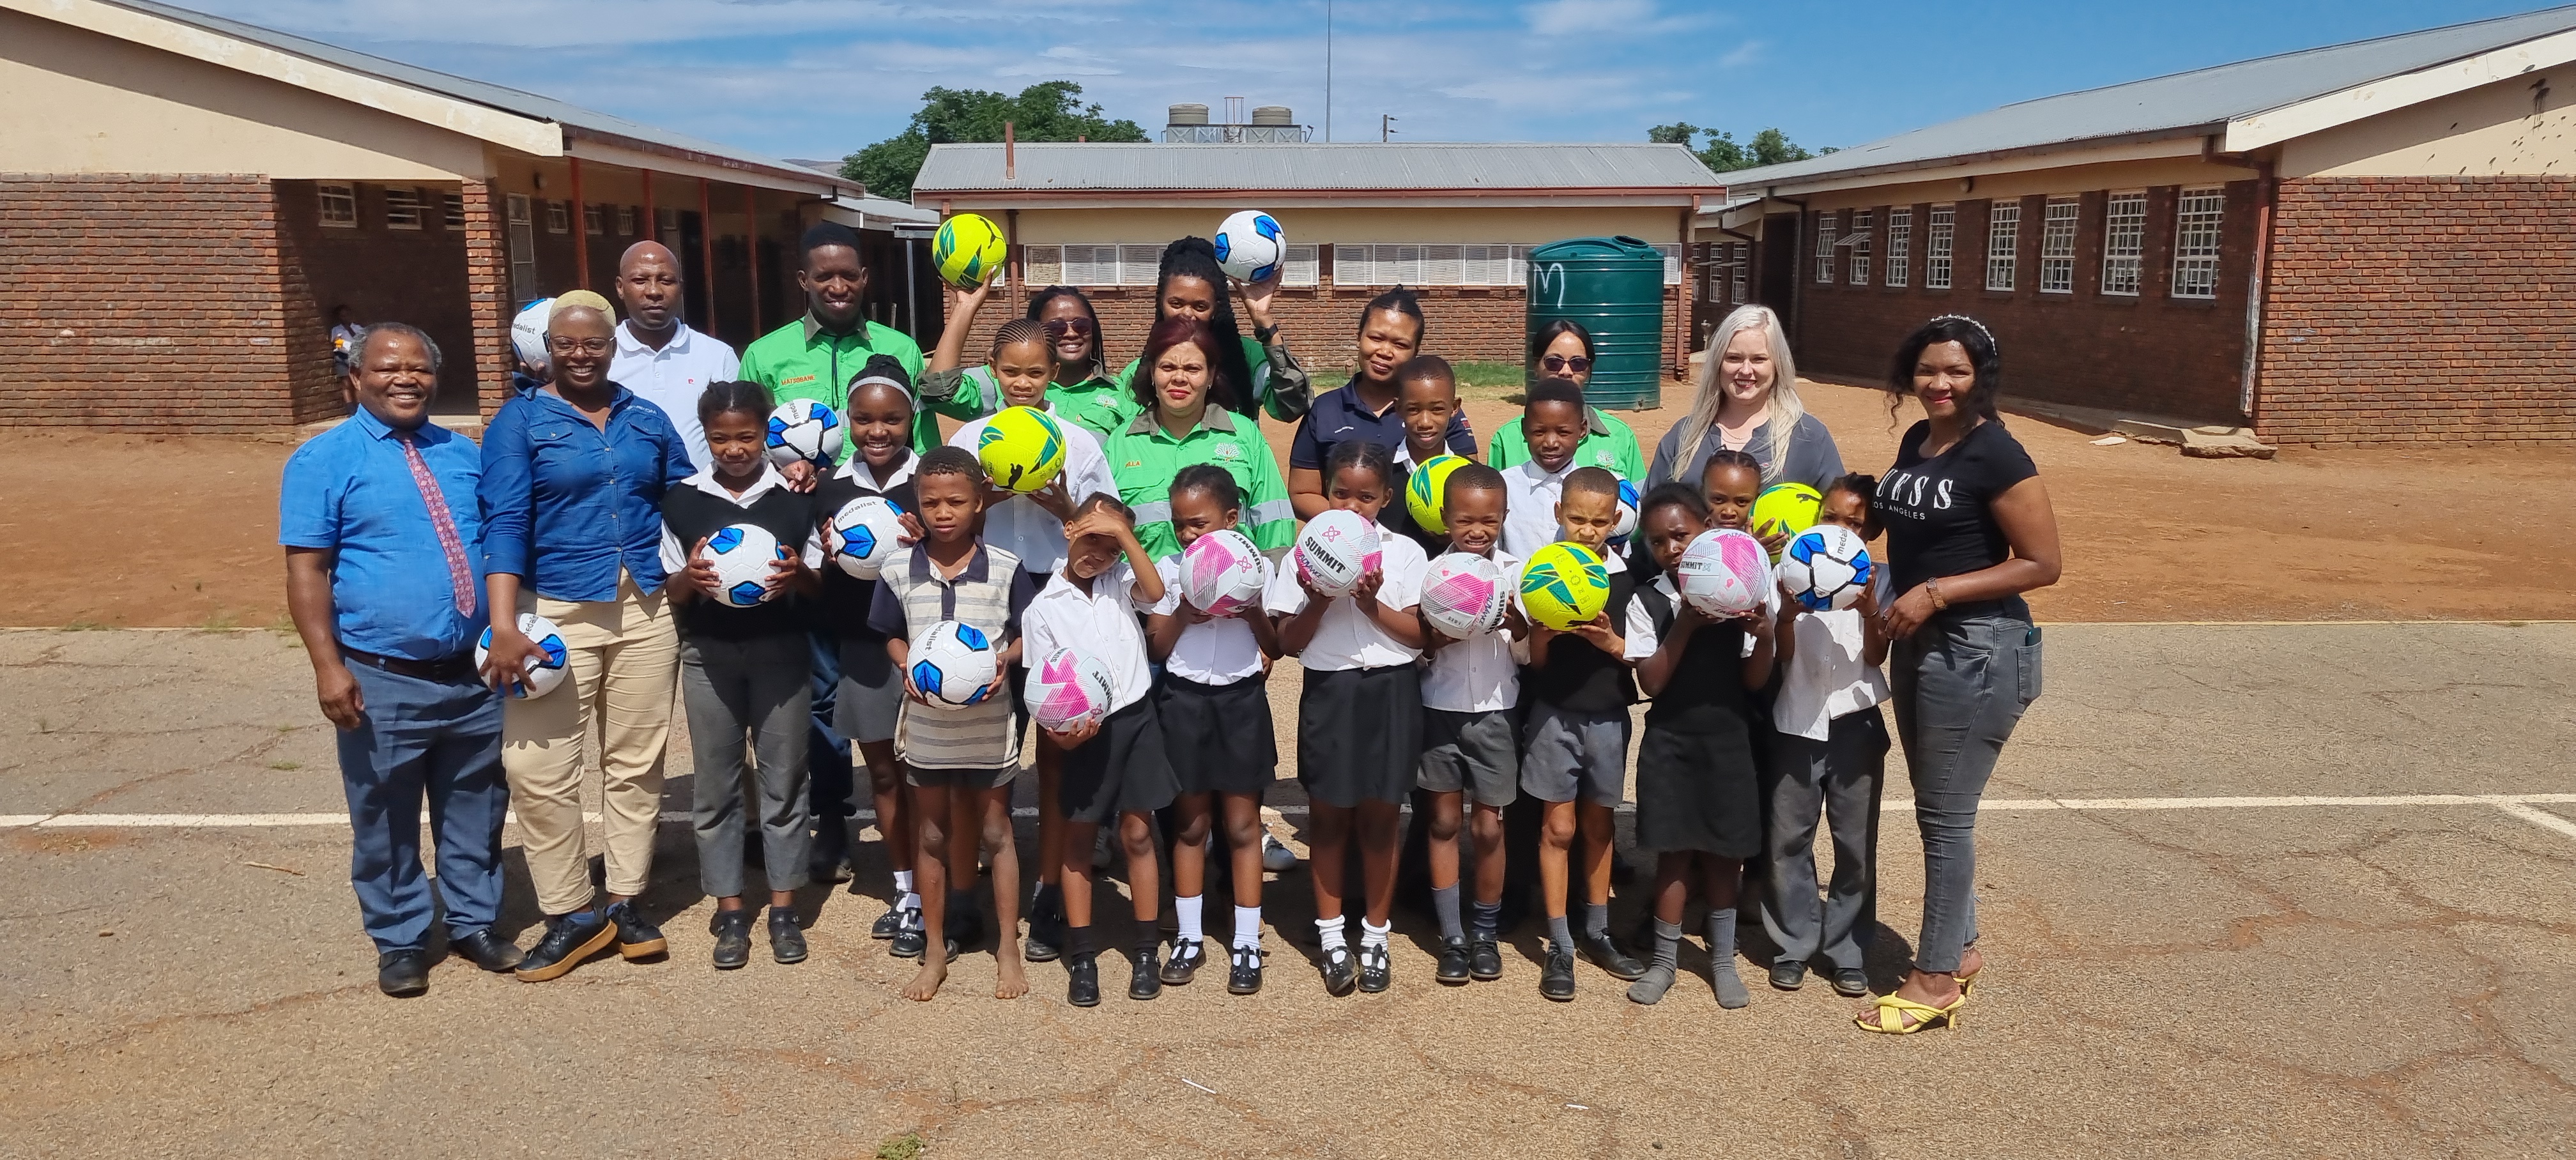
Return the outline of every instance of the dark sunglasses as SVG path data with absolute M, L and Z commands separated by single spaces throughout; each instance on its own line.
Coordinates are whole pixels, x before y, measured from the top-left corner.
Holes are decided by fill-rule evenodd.
M 1551 354 L 1543 357 L 1541 361 L 1544 369 L 1552 373 L 1586 373 L 1593 363 L 1591 358 L 1583 356 L 1574 356 L 1570 357 Z
M 1089 318 L 1077 318 L 1050 320 L 1043 324 L 1044 331 L 1050 339 L 1060 339 L 1068 337 L 1087 337 L 1092 333 L 1093 325 Z

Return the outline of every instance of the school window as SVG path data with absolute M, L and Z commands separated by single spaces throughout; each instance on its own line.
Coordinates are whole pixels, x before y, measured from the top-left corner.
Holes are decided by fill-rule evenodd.
M 1999 291 L 2012 291 L 2016 286 L 2018 233 L 2020 207 L 2016 204 L 1994 204 L 1990 209 L 1988 249 L 1985 289 Z
M 1311 288 L 1319 285 L 1320 268 L 1318 244 L 1291 244 L 1287 249 L 1280 284 L 1285 287 Z
M 1888 252 L 1883 278 L 1885 286 L 1896 288 L 1907 287 L 1910 277 L 1911 209 L 1891 209 L 1887 224 Z
M 1682 283 L 1683 265 L 1682 248 L 1679 243 L 1672 244 L 1657 244 L 1655 248 L 1662 254 L 1664 263 L 1663 270 L 1663 285 L 1670 287 L 1678 286 Z
M 590 235 L 601 236 L 605 234 L 605 207 L 598 204 L 585 204 L 582 209 L 585 232 Z
M 1934 206 L 1929 211 L 1927 221 L 1925 288 L 1945 291 L 1952 287 L 1952 258 L 1955 212 L 1952 206 Z
M 2140 288 L 2146 199 L 2143 192 L 2111 193 L 2106 206 L 2104 256 L 2101 291 L 2105 295 L 2136 296 Z
M 1855 211 L 1852 220 L 1853 233 L 1842 244 L 1849 250 L 1848 265 L 1848 283 L 1854 286 L 1867 286 L 1870 282 L 1871 249 L 1873 238 L 1874 213 L 1870 211 Z
M 507 222 L 507 251 L 509 256 L 512 301 L 525 302 L 539 296 L 538 272 L 535 253 L 534 228 L 531 198 L 521 194 L 507 194 L 505 200 L 505 211 Z
M 2172 295 L 2177 298 L 2215 298 L 2220 248 L 2220 226 L 2224 197 L 2222 189 L 2207 188 L 2183 190 L 2177 202 Z
M 636 212 L 633 206 L 622 205 L 616 208 L 616 231 L 619 236 L 633 236 L 636 232 Z
M 560 234 L 569 233 L 569 210 L 566 202 L 550 200 L 546 204 L 546 228 L 549 233 Z
M 417 230 L 423 226 L 423 203 L 418 189 L 389 187 L 384 190 L 387 228 Z
M 319 225 L 354 229 L 357 225 L 355 192 L 353 185 L 325 183 L 317 185 Z
M 461 194 L 445 193 L 440 195 L 443 211 L 442 215 L 443 225 L 450 227 L 463 227 L 466 223 L 464 205 Z
M 1732 243 L 1729 264 L 1729 301 L 1740 304 L 1746 301 L 1748 281 L 1749 245 L 1745 243 Z
M 1839 215 L 1831 213 L 1818 214 L 1815 250 L 1816 263 L 1815 279 L 1818 284 L 1831 284 L 1834 280 L 1836 256 L 1835 245 Z
M 1426 244 L 1334 243 L 1333 274 L 1337 286 L 1507 286 L 1520 284 L 1525 277 L 1526 247 L 1495 244 Z M 1291 246 L 1289 279 L 1298 277 L 1298 247 Z M 1672 254 L 1666 260 L 1668 281 L 1678 273 Z M 1312 285 L 1316 283 L 1288 281 L 1286 285 Z
M 2080 202 L 2067 200 L 2049 202 L 2045 207 L 2041 250 L 2039 290 L 2044 293 L 2072 293 L 2074 258 Z

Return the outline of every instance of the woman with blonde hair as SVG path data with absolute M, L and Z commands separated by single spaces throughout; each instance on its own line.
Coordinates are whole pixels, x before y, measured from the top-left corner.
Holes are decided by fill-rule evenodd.
M 1823 423 L 1805 411 L 1797 394 L 1793 361 L 1781 320 L 1769 307 L 1749 304 L 1732 311 L 1713 332 L 1691 412 L 1660 439 L 1646 481 L 1647 487 L 1677 481 L 1697 487 L 1710 456 L 1721 449 L 1744 451 L 1761 463 L 1762 484 L 1803 483 L 1821 492 L 1845 472 L 1837 447 Z

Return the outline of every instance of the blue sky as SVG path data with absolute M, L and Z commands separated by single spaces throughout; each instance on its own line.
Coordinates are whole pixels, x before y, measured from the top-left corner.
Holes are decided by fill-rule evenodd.
M 1803 145 L 1849 145 L 2004 103 L 2291 50 L 2531 10 L 2532 4 L 2475 0 L 2166 0 L 2162 4 L 1902 3 L 1850 0 L 1817 15 L 1808 6 L 1663 0 L 1545 0 L 1535 3 L 1363 3 L 1334 0 L 1333 137 L 1373 141 L 1381 112 L 1397 114 L 1400 140 L 1640 140 L 1646 126 L 1679 120 L 1734 130 L 1739 139 L 1775 124 Z M 990 0 L 302 0 L 179 0 L 207 11 L 550 96 L 776 156 L 835 157 L 898 131 L 931 85 L 1012 90 L 1043 79 L 1075 79 L 1113 115 L 1156 129 L 1169 102 L 1285 104 L 1323 132 L 1325 0 L 1085 0 L 1044 4 Z

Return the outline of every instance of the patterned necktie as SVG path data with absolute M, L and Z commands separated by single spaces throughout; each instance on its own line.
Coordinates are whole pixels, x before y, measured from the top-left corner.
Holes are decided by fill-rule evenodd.
M 416 433 L 396 433 L 413 478 L 423 497 L 447 562 L 459 616 L 470 618 L 474 615 L 477 605 L 472 572 L 461 540 L 442 492 L 418 449 Z

